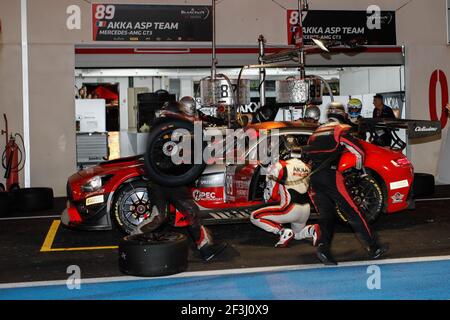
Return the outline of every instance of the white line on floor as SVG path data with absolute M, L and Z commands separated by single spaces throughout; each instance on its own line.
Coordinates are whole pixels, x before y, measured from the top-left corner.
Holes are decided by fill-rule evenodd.
M 420 202 L 433 201 L 439 201 L 450 200 L 450 197 L 446 197 L 442 198 L 433 198 L 425 199 L 427 198 L 421 199 L 415 199 L 416 202 Z
M 16 217 L 0 218 L 0 221 L 19 220 L 34 219 L 57 218 L 61 217 L 61 215 L 60 215 L 47 215 L 43 216 L 30 216 L 20 217 Z
M 361 261 L 343 262 L 336 266 L 325 266 L 322 264 L 308 264 L 302 265 L 280 266 L 266 267 L 246 268 L 226 269 L 220 270 L 200 271 L 186 272 L 169 276 L 149 278 L 147 277 L 120 276 L 114 277 L 106 277 L 82 279 L 82 284 L 86 284 L 112 282 L 128 281 L 151 280 L 155 280 L 169 278 L 179 278 L 213 276 L 220 276 L 240 274 L 245 274 L 269 272 L 293 271 L 324 268 L 332 268 L 349 267 L 371 265 L 377 265 L 409 263 L 421 262 L 442 261 L 450 260 L 450 255 L 444 256 L 419 257 L 390 259 L 372 261 Z M 53 281 L 42 281 L 30 282 L 10 283 L 0 284 L 0 289 L 23 288 L 45 286 L 66 285 L 66 280 L 57 280 Z

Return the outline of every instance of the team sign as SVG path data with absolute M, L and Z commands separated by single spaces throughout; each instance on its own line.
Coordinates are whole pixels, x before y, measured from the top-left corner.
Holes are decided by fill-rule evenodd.
M 164 5 L 141 5 L 109 4 L 97 4 L 92 4 L 93 41 L 98 41 L 208 41 L 212 41 L 212 27 L 211 6 Z
M 313 44 L 312 38 L 328 41 L 332 43 L 341 44 L 378 45 L 396 45 L 396 36 L 395 11 L 381 11 L 377 13 L 368 13 L 365 11 L 345 11 L 311 10 L 303 13 L 302 19 L 304 40 L 307 45 Z M 287 10 L 287 24 L 288 44 L 295 44 L 295 33 L 299 23 L 299 14 L 297 10 Z

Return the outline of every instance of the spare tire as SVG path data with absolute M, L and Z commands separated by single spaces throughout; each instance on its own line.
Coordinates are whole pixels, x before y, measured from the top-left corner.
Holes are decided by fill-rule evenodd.
M 188 240 L 186 236 L 180 233 L 170 232 L 154 232 L 127 236 L 120 241 L 119 246 L 119 268 L 122 273 L 135 276 L 141 276 L 148 277 L 169 275 L 179 273 L 185 271 L 188 265 Z
M 432 196 L 434 194 L 435 190 L 435 180 L 433 175 L 424 173 L 415 173 L 414 175 L 413 188 L 413 194 L 415 198 L 420 197 Z
M 27 212 L 48 210 L 53 208 L 53 199 L 54 201 L 53 190 L 50 188 L 24 188 L 22 189 L 18 189 L 11 192 L 12 198 L 12 205 L 20 211 Z
M 4 215 L 8 213 L 9 213 L 11 200 L 10 196 L 8 192 L 0 192 L 0 215 Z
M 149 134 L 148 139 L 146 152 L 144 156 L 144 163 L 147 175 L 151 180 L 160 185 L 170 187 L 174 187 L 187 185 L 195 181 L 204 171 L 206 164 L 203 160 L 203 152 L 204 146 L 203 137 L 194 137 L 194 126 L 192 122 L 176 119 L 169 119 L 153 126 Z M 178 150 L 177 142 L 172 141 L 172 135 L 178 128 L 186 131 L 190 135 L 182 135 L 181 141 L 189 138 L 190 150 Z M 194 138 L 201 139 L 202 147 L 201 162 L 196 164 L 194 160 Z M 175 154 L 181 155 L 184 159 L 189 157 L 189 163 L 175 163 L 171 157 Z M 190 154 L 182 154 L 187 151 Z

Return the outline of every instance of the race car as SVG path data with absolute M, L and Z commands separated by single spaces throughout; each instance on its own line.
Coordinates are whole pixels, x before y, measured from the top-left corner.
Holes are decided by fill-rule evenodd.
M 151 205 L 147 189 L 148 176 L 143 155 L 104 162 L 96 166 L 78 172 L 69 177 L 67 184 L 68 207 L 62 213 L 61 222 L 67 227 L 83 230 L 109 230 L 116 226 L 125 233 L 131 233 L 140 222 L 150 217 Z M 404 210 L 411 204 L 414 170 L 412 165 L 400 148 L 380 147 L 361 140 L 366 156 L 364 174 L 355 169 L 356 158 L 349 152 L 341 157 L 339 169 L 344 175 L 347 187 L 353 198 L 369 222 L 375 221 L 381 213 L 394 213 Z M 263 202 L 263 194 L 266 178 L 263 172 L 261 163 L 249 160 L 251 153 L 263 139 L 257 139 L 248 147 L 242 164 L 206 164 L 201 169 L 201 173 L 191 185 L 192 196 L 203 213 L 202 217 L 204 224 L 219 223 L 232 223 L 248 221 L 252 211 L 268 204 Z M 280 158 L 284 157 L 287 151 L 283 143 L 287 138 L 294 139 L 299 146 L 305 145 L 310 135 L 314 132 L 318 125 L 299 121 L 292 122 L 266 122 L 248 126 L 246 130 L 273 132 L 278 136 Z M 182 212 L 169 208 L 175 226 L 185 226 L 187 222 Z M 172 166 L 165 169 L 166 179 L 175 171 Z M 346 214 L 337 208 L 344 222 Z M 161 129 L 167 130 L 167 126 Z M 156 157 L 153 153 L 152 159 Z

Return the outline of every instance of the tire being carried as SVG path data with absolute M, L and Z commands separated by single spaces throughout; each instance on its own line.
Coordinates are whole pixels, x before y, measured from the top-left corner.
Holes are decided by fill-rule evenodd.
M 185 271 L 188 265 L 188 240 L 186 236 L 180 233 L 172 232 L 154 232 L 127 236 L 120 241 L 119 248 L 119 267 L 121 272 L 128 275 L 150 277 L 169 275 L 179 273 Z
M 179 119 L 168 119 L 162 122 L 157 123 L 153 126 L 148 137 L 148 142 L 144 160 L 146 172 L 151 181 L 163 186 L 174 187 L 186 185 L 195 181 L 202 173 L 206 166 L 202 158 L 201 163 L 195 163 L 194 158 L 194 138 L 202 140 L 202 152 L 201 156 L 203 156 L 203 137 L 194 137 L 194 126 L 192 122 Z M 172 140 L 173 134 L 178 128 L 189 134 L 183 134 L 180 141 L 185 145 L 190 145 L 190 150 L 184 150 L 180 151 L 177 146 L 178 142 Z M 175 153 L 181 157 L 190 159 L 189 163 L 174 163 L 172 157 Z M 186 154 L 182 153 L 189 152 Z

